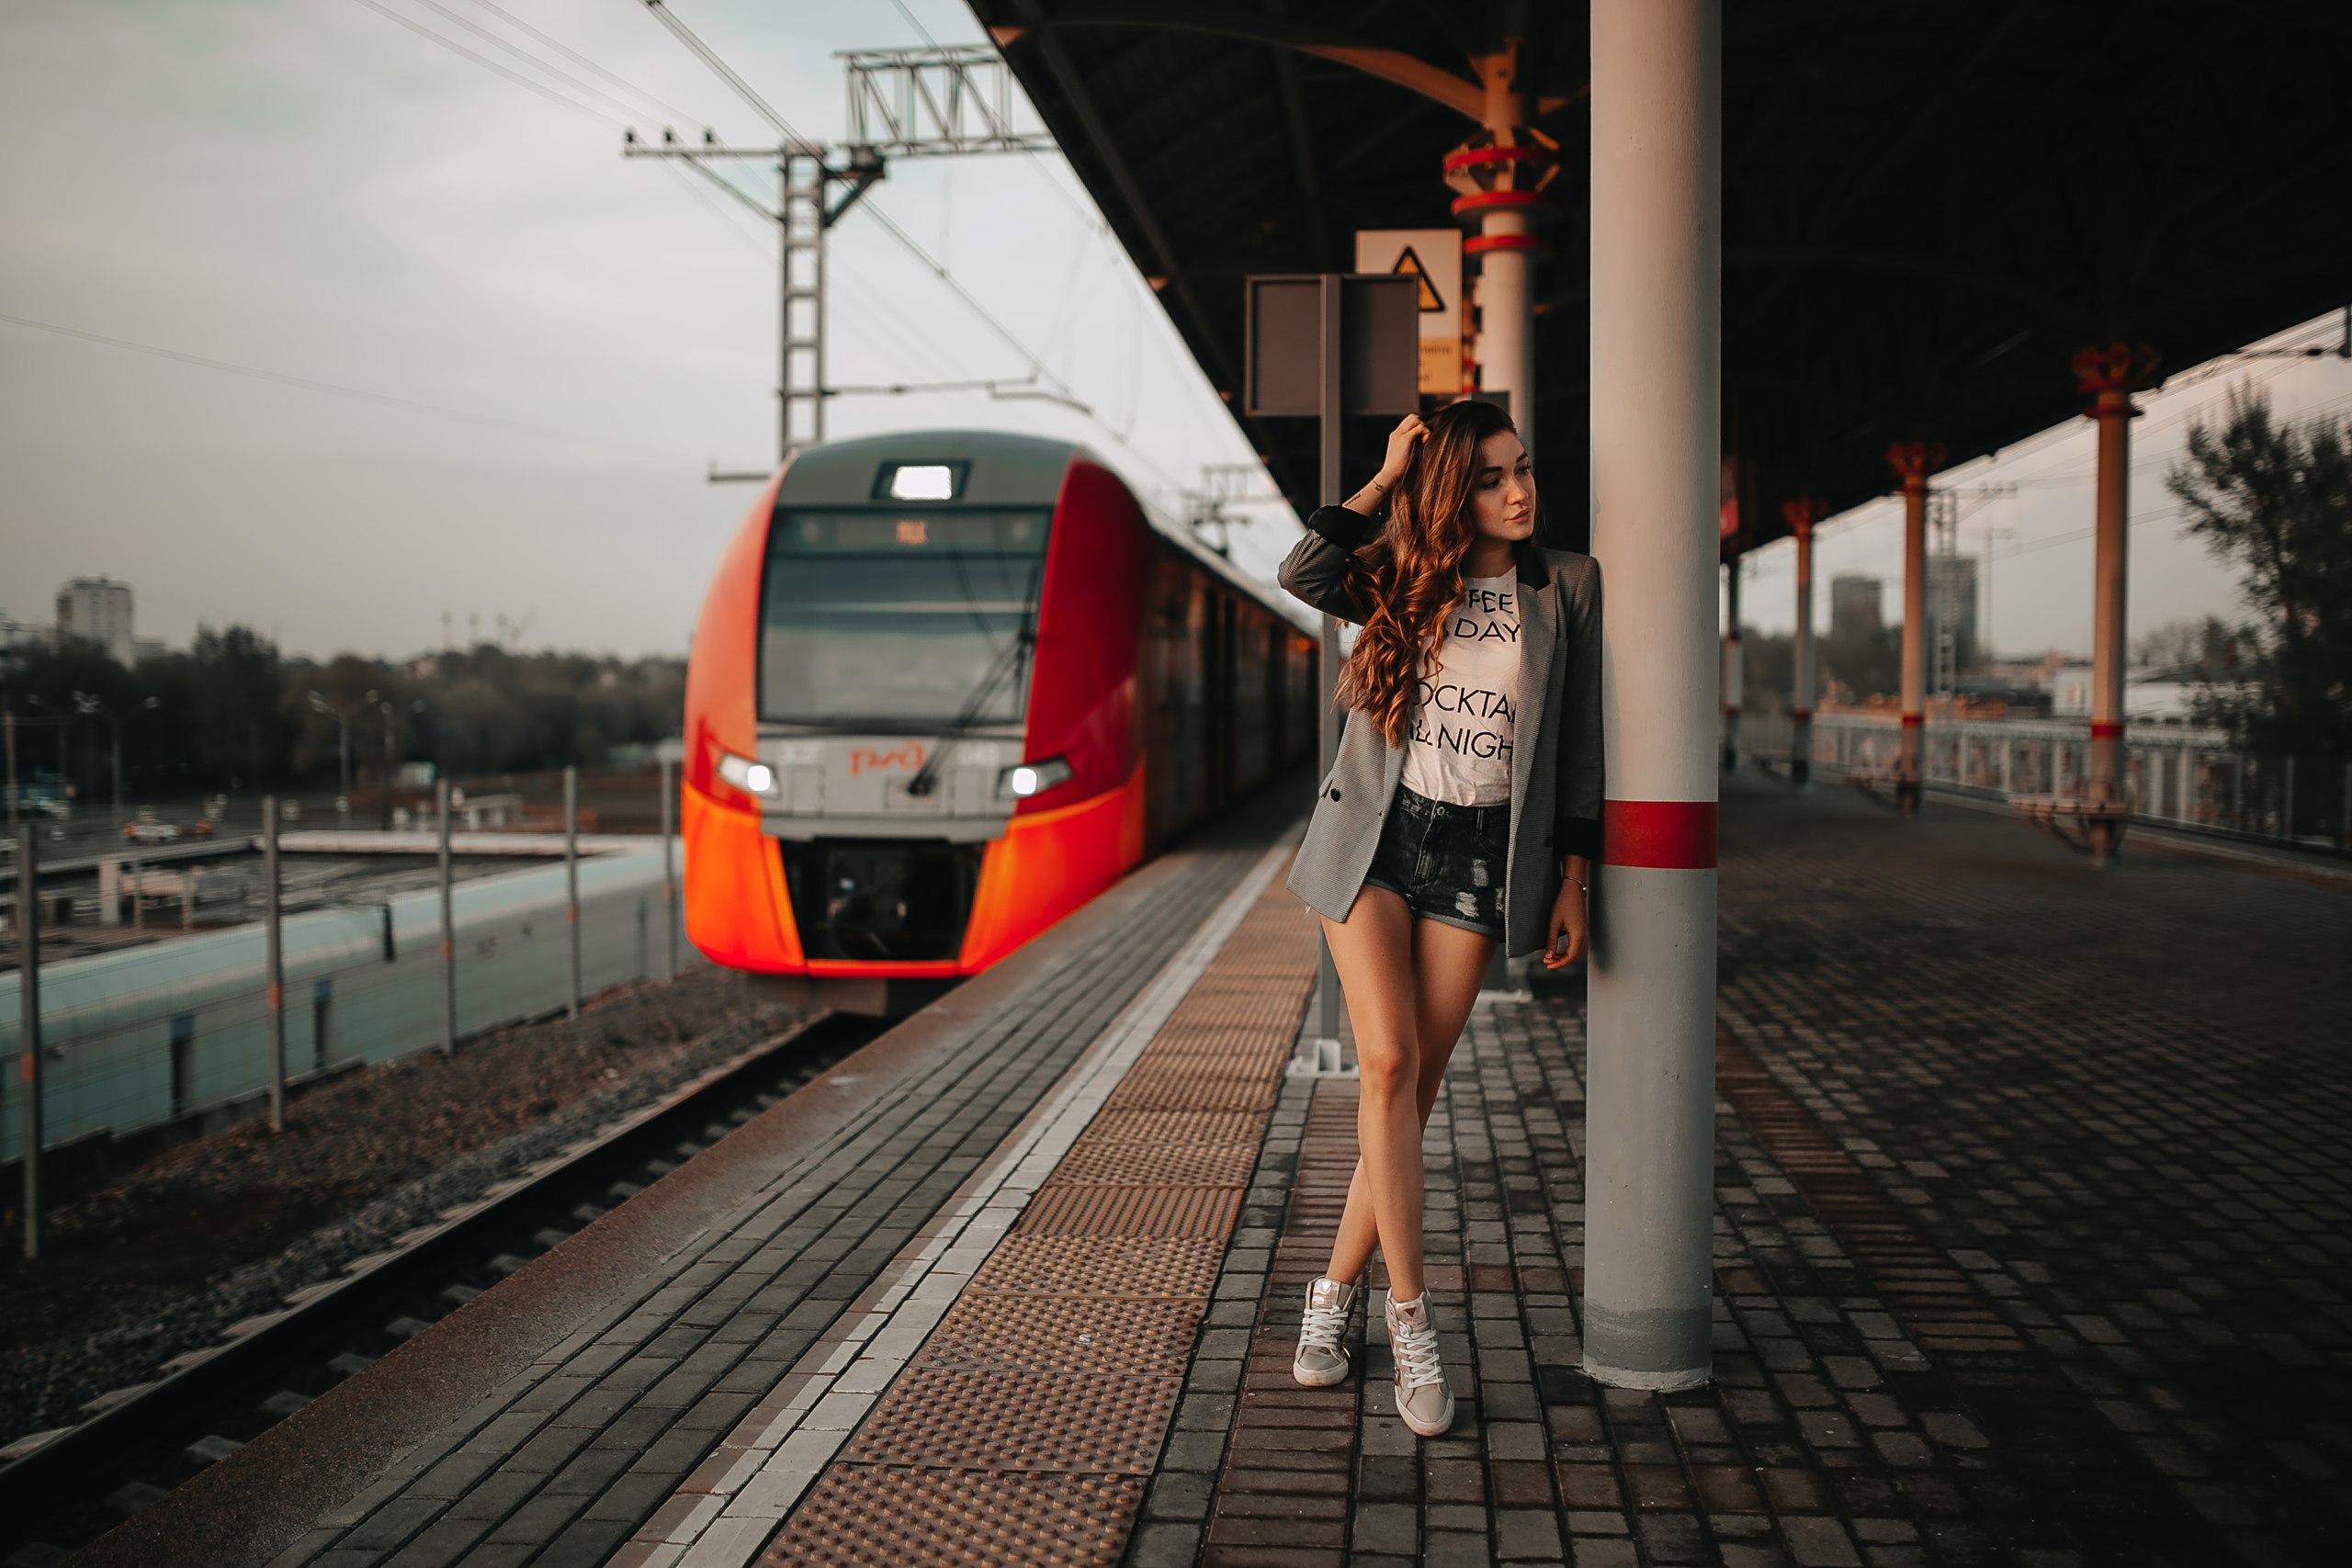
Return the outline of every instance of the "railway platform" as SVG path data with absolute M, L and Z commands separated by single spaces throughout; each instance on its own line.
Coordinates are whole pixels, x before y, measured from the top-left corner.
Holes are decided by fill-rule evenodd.
M 1462 1414 L 1446 1438 L 1419 1442 L 1393 1416 L 1377 1312 L 1359 1314 L 1362 1375 L 1329 1391 L 1295 1388 L 1286 1364 L 1303 1287 L 1319 1269 L 1352 1163 L 1353 1080 L 1287 1071 L 1312 978 L 1312 927 L 1279 882 L 1296 819 L 1265 798 L 763 1114 L 92 1545 L 88 1563 L 723 1565 L 846 1562 L 1859 1564 L 2281 1563 L 2331 1561 L 2352 1521 L 2347 1191 L 2339 1166 L 2352 1078 L 2342 1047 L 2352 902 L 2343 886 L 2241 864 L 2136 850 L 2100 871 L 2018 823 L 1951 810 L 1897 819 L 1850 795 L 1738 781 L 1724 799 L 1717 1077 L 1714 1382 L 1668 1395 L 1601 1388 L 1580 1371 L 1582 1040 L 1577 991 L 1487 998 L 1474 1015 L 1429 1133 L 1430 1290 Z

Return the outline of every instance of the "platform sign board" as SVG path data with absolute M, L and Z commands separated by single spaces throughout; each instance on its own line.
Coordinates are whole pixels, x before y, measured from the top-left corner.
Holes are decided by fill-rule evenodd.
M 1317 275 L 1273 276 L 1246 278 L 1247 367 L 1244 410 L 1250 416 L 1318 416 L 1323 413 L 1323 277 Z M 1411 280 L 1399 276 L 1340 276 L 1340 412 L 1351 415 L 1400 415 L 1419 410 L 1414 370 L 1416 300 Z
M 1464 294 L 1462 236 L 1456 229 L 1357 231 L 1355 265 L 1358 274 L 1404 275 L 1415 279 L 1418 287 L 1419 391 L 1452 399 L 1463 389 L 1463 343 L 1468 322 Z

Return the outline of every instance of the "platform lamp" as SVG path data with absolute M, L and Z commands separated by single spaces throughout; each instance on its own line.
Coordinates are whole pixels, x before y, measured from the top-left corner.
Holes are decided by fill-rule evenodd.
M 331 702 L 315 688 L 308 693 L 309 705 L 315 711 L 336 719 L 339 729 L 338 747 L 340 788 L 338 818 L 347 815 L 351 781 L 349 741 L 349 723 L 356 708 L 346 708 Z M 372 691 L 368 695 L 371 701 L 375 694 Z

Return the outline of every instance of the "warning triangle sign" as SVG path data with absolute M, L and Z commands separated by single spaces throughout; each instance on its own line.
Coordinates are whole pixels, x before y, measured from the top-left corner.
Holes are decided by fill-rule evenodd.
M 1391 269 L 1393 274 L 1410 275 L 1416 278 L 1419 288 L 1419 310 L 1423 313 L 1442 313 L 1447 308 L 1436 290 L 1424 265 L 1412 247 L 1407 245 Z

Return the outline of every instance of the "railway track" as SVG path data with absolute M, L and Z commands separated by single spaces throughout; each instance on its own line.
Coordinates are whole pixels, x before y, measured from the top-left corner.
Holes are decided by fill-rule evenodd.
M 239 1323 L 221 1343 L 175 1359 L 156 1380 L 102 1395 L 92 1414 L 0 1471 L 0 1568 L 45 1568 L 204 1469 L 555 1246 L 807 1083 L 886 1027 L 879 1020 L 826 1012 L 803 1021 L 728 1066 L 613 1124 L 403 1237 L 395 1248 L 353 1261 L 340 1277 L 295 1292 L 282 1310 Z

